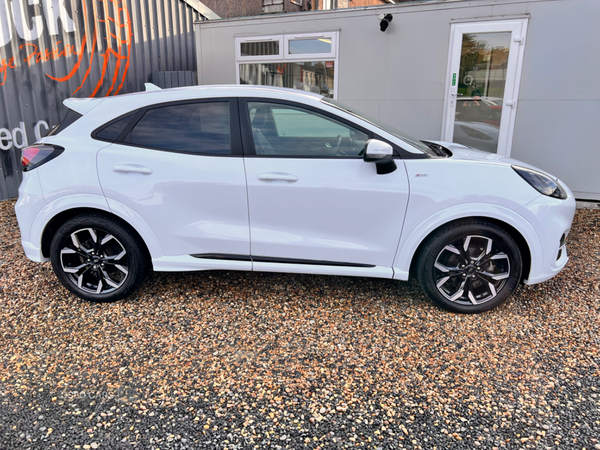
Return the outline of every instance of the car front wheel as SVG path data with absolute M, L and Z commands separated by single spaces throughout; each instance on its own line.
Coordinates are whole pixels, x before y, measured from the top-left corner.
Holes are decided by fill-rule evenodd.
M 480 313 L 494 308 L 505 302 L 517 287 L 520 280 L 522 268 L 522 259 L 518 246 L 510 235 L 497 225 L 479 220 L 463 220 L 441 228 L 430 237 L 421 252 L 417 267 L 417 276 L 421 285 L 430 298 L 443 308 L 460 313 Z
M 82 214 L 67 221 L 61 226 L 52 239 L 50 250 L 50 256 L 54 272 L 63 285 L 76 295 L 88 301 L 107 302 L 119 300 L 131 294 L 143 281 L 148 269 L 148 264 L 143 245 L 139 238 L 117 221 L 106 216 L 93 214 Z

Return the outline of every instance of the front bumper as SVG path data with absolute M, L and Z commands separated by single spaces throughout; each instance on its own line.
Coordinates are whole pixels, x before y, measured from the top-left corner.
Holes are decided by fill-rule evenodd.
M 524 283 L 530 285 L 543 282 L 555 276 L 566 266 L 568 259 L 566 244 L 561 241 L 562 236 L 569 234 L 576 208 L 576 203 L 572 193 L 568 190 L 568 198 L 563 200 L 542 196 L 515 211 L 526 219 L 534 228 L 539 238 L 541 246 L 541 254 L 536 255 L 532 254 L 532 262 L 529 275 Z

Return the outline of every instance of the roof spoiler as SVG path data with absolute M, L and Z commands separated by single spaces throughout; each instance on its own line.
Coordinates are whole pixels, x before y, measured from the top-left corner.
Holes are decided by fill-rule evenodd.
M 160 87 L 152 83 L 145 83 L 145 91 L 148 92 L 162 90 Z
M 104 98 L 69 98 L 63 101 L 63 103 L 66 107 L 82 115 L 84 115 L 93 109 L 97 106 L 104 101 Z
M 82 115 L 85 115 L 105 100 L 105 98 L 69 98 L 63 101 L 63 103 L 66 107 Z M 162 88 L 151 83 L 145 83 L 145 88 L 146 92 L 162 90 Z

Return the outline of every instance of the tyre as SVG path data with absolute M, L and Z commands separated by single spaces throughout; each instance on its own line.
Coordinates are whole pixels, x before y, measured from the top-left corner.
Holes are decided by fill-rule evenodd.
M 134 292 L 142 283 L 147 273 L 149 266 L 144 244 L 139 237 L 117 221 L 109 217 L 97 214 L 81 214 L 65 222 L 54 235 L 50 249 L 50 256 L 54 272 L 63 285 L 80 298 L 94 302 L 108 302 L 120 300 Z
M 463 313 L 478 313 L 490 310 L 505 302 L 518 286 L 522 270 L 522 258 L 518 247 L 513 238 L 499 226 L 482 220 L 461 220 L 445 226 L 435 232 L 426 242 L 421 252 L 417 265 L 417 277 L 422 287 L 429 297 L 441 307 L 454 312 Z

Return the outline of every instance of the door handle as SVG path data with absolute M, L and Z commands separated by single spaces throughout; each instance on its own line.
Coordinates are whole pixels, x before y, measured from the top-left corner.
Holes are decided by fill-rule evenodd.
M 264 173 L 257 176 L 260 181 L 283 181 L 294 182 L 298 181 L 298 177 L 294 175 L 286 173 Z
M 122 165 L 117 165 L 113 167 L 113 172 L 130 173 L 139 173 L 148 175 L 153 173 L 153 169 L 143 166 L 131 164 L 124 164 Z

